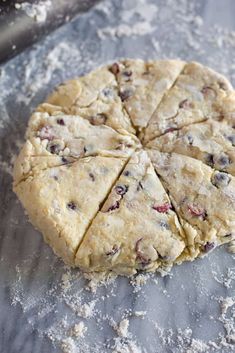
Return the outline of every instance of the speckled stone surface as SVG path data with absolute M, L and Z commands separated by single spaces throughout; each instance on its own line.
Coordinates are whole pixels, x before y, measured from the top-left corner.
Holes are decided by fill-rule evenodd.
M 226 319 L 234 331 L 234 306 L 227 311 L 225 319 L 221 319 L 220 304 L 221 298 L 235 297 L 235 272 L 234 257 L 226 252 L 225 248 L 218 249 L 205 258 L 173 268 L 170 276 L 162 277 L 158 274 L 151 276 L 141 288 L 133 288 L 129 279 L 119 278 L 109 286 L 99 288 L 95 295 L 84 289 L 86 282 L 75 269 L 72 273 L 72 302 L 75 294 L 81 292 L 82 302 L 95 300 L 94 316 L 90 318 L 77 317 L 67 304 L 60 283 L 61 277 L 66 271 L 63 264 L 43 241 L 41 235 L 29 224 L 22 208 L 11 189 L 12 179 L 10 174 L 12 161 L 22 142 L 28 118 L 34 107 L 41 102 L 54 86 L 65 79 L 82 74 L 103 63 L 122 57 L 156 58 L 177 57 L 187 60 L 198 60 L 225 74 L 235 83 L 235 36 L 231 32 L 235 27 L 235 4 L 233 0 L 202 0 L 198 1 L 176 0 L 105 1 L 86 14 L 81 15 L 52 34 L 39 44 L 29 49 L 0 68 L 0 254 L 0 353 L 49 353 L 60 352 L 61 340 L 68 330 L 67 326 L 54 346 L 45 334 L 59 323 L 67 318 L 69 328 L 73 323 L 83 320 L 88 329 L 83 339 L 74 340 L 77 347 L 73 352 L 143 352 L 150 353 L 230 352 L 235 351 L 235 345 L 226 338 Z M 124 317 L 128 317 L 130 324 L 128 337 L 119 339 L 110 322 L 118 322 Z M 147 311 L 143 318 L 132 315 L 136 311 Z M 202 340 L 206 346 L 197 348 L 194 340 Z M 120 342 L 123 350 L 117 347 Z

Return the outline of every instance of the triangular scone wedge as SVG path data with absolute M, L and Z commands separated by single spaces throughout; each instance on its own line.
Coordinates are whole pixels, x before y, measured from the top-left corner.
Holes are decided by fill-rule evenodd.
M 155 172 L 146 152 L 142 151 L 135 153 L 131 158 L 120 177 L 117 181 L 101 210 L 93 221 L 85 236 L 83 241 L 76 255 L 76 265 L 86 271 L 97 271 L 112 270 L 120 274 L 132 275 L 139 269 L 152 271 L 162 265 L 172 265 L 175 260 L 182 252 L 185 246 L 183 239 L 183 233 L 175 213 L 171 208 L 171 203 Z
M 70 163 L 80 158 L 97 155 L 104 156 L 122 157 L 125 158 L 129 157 L 140 144 L 137 138 L 133 135 L 128 134 L 124 135 L 120 134 L 116 131 L 109 127 L 104 125 L 98 126 L 93 126 L 86 120 L 78 116 L 73 116 L 61 114 L 50 115 L 47 113 L 38 113 L 33 114 L 29 122 L 26 136 L 28 140 L 22 149 L 19 156 L 16 161 L 14 170 L 14 179 L 19 180 L 26 177 L 30 174 L 34 173 L 36 169 L 45 169 L 47 164 L 51 167 Z
M 172 202 L 188 239 L 187 244 L 191 252 L 192 258 L 200 254 L 204 254 L 218 245 L 231 241 L 235 234 L 235 178 L 228 174 L 214 170 L 200 161 L 192 158 L 174 153 L 170 154 L 157 151 L 150 150 L 149 155 L 157 172 L 160 176 L 164 186 L 169 193 Z
M 150 120 L 143 137 L 145 143 L 146 143 L 154 138 L 174 129 L 178 129 L 184 126 L 211 118 L 219 120 L 221 116 L 217 106 L 218 102 L 223 100 L 233 88 L 226 78 L 212 70 L 198 63 L 193 62 L 186 65 L 183 71 L 179 76 L 174 85 L 164 97 L 162 101 Z
M 113 64 L 110 69 L 116 76 L 119 86 L 120 92 L 120 96 L 133 124 L 138 131 L 141 131 L 147 124 L 152 114 L 159 104 L 163 96 L 173 84 L 177 77 L 183 69 L 185 62 L 178 60 L 168 60 L 150 61 L 146 62 L 142 60 L 127 59 Z
M 125 164 L 125 160 L 120 158 L 102 157 L 97 156 L 81 159 L 70 165 L 62 166 L 41 171 L 15 186 L 14 190 L 26 210 L 33 225 L 43 233 L 45 241 L 51 245 L 57 255 L 61 257 L 67 264 L 74 265 L 74 260 L 75 252 L 81 241 L 86 230 L 111 188 Z
M 227 124 L 208 119 L 210 120 L 184 127 L 182 129 L 166 133 L 166 134 L 156 138 L 146 145 L 146 147 L 156 149 L 162 152 L 167 152 L 169 153 L 174 152 L 192 157 L 200 160 L 217 170 L 227 172 L 235 176 L 235 129 L 233 129 Z
M 38 107 L 37 111 L 47 112 L 49 113 L 53 111 L 62 111 L 68 114 L 79 115 L 87 119 L 95 125 L 105 124 L 119 131 L 123 129 L 133 134 L 135 131 L 127 114 L 123 110 L 122 102 L 118 94 L 118 86 L 114 75 L 110 71 L 108 67 L 101 67 L 85 76 L 72 80 L 70 80 L 62 84 L 47 98 L 46 102 Z

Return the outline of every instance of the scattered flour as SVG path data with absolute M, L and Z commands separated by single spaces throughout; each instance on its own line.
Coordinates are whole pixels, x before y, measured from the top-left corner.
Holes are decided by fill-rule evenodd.
M 63 353 L 76 353 L 76 346 L 74 340 L 70 337 L 67 338 L 63 340 L 62 339 L 61 348 Z
M 88 281 L 87 284 L 86 289 L 92 292 L 92 293 L 96 293 L 98 288 L 101 286 L 109 287 L 112 283 L 114 283 L 117 277 L 117 275 L 111 272 L 103 272 L 101 273 L 90 273 L 84 274 L 84 279 L 85 277 Z
M 117 38 L 135 36 L 141 36 L 152 33 L 154 29 L 150 24 L 150 23 L 146 21 L 142 21 L 138 23 L 137 23 L 132 26 L 130 26 L 126 24 L 121 24 L 114 28 L 112 27 L 108 27 L 101 29 L 100 28 L 97 32 L 99 39 L 103 39 L 107 36 L 114 38 L 117 37 Z
M 47 12 L 50 8 L 52 4 L 50 0 L 46 0 L 44 1 L 39 1 L 39 2 L 35 4 L 27 2 L 17 3 L 16 2 L 15 7 L 18 11 L 20 9 L 24 11 L 28 17 L 33 18 L 36 22 L 41 23 L 45 22 L 47 17 Z
M 137 317 L 144 317 L 145 316 L 147 312 L 145 311 L 136 311 L 132 314 L 135 315 Z
M 94 310 L 96 302 L 96 300 L 94 300 L 92 301 L 84 304 L 77 308 L 76 311 L 77 315 L 78 315 L 84 318 L 91 318 L 94 314 Z
M 128 335 L 129 320 L 127 319 L 123 319 L 116 328 L 115 328 L 118 335 L 118 336 L 123 337 L 127 337 Z
M 141 348 L 137 346 L 136 342 L 132 340 L 128 340 L 124 342 L 123 341 L 121 338 L 115 338 L 114 341 L 115 343 L 113 347 L 112 348 L 112 353 L 142 353 L 142 349 Z
M 77 338 L 84 337 L 85 334 L 87 330 L 87 328 L 84 323 L 84 322 L 81 321 L 80 323 L 76 324 L 71 328 L 70 333 L 71 336 L 75 336 Z
M 127 4 L 127 9 L 124 8 L 122 12 L 122 18 L 123 22 L 114 27 L 115 26 L 110 26 L 97 30 L 97 34 L 100 39 L 104 39 L 108 37 L 113 39 L 118 38 L 134 36 L 143 36 L 151 33 L 156 29 L 151 23 L 155 18 L 158 11 L 158 7 L 154 4 L 147 0 L 140 0 L 137 2 L 129 1 L 129 9 Z M 133 25 L 132 20 L 137 16 L 137 20 Z

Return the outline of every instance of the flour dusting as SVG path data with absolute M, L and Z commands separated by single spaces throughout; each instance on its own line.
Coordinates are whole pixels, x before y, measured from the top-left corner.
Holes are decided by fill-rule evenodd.
M 27 16 L 34 19 L 37 23 L 42 23 L 46 21 L 47 15 L 47 11 L 50 9 L 51 5 L 52 5 L 50 0 L 45 0 L 47 1 L 39 1 L 39 2 L 35 4 L 27 2 L 17 3 L 16 2 L 15 7 L 18 11 L 20 9 L 24 11 Z

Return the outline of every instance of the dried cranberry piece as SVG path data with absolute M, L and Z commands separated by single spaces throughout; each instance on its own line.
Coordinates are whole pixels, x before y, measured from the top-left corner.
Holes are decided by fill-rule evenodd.
M 148 265 L 151 261 L 151 259 L 149 259 L 144 256 L 139 248 L 140 242 L 141 242 L 143 238 L 139 238 L 141 239 L 138 239 L 135 245 L 135 251 L 137 255 L 136 258 L 139 262 L 140 260 L 141 265 L 144 266 Z
M 114 93 L 113 91 L 114 90 L 108 87 L 107 87 L 103 89 L 102 92 L 105 97 L 112 97 Z
M 39 132 L 39 136 L 41 140 L 47 139 L 47 140 L 51 141 L 54 137 L 52 133 L 52 127 L 48 125 L 46 125 L 41 128 Z
M 128 77 L 132 76 L 132 71 L 130 70 L 126 70 L 122 72 L 122 75 L 126 77 Z
M 57 119 L 57 124 L 58 124 L 62 126 L 66 125 L 65 124 L 64 119 Z
M 119 64 L 115 62 L 115 64 L 114 62 L 110 68 L 109 67 L 110 72 L 111 72 L 115 75 L 117 75 L 120 71 Z
M 124 185 L 117 185 L 116 187 L 115 185 L 115 190 L 117 194 L 122 196 L 127 193 L 128 189 L 128 186 Z
M 211 242 L 213 243 L 207 242 L 204 246 L 204 251 L 207 252 L 211 251 L 215 246 L 215 243 Z
M 89 176 L 93 182 L 95 181 L 95 177 L 93 173 L 91 173 L 90 171 Z
M 72 201 L 70 201 L 67 205 L 68 208 L 74 211 L 78 208 L 77 207 L 76 204 Z
M 186 134 L 186 137 L 190 146 L 191 145 L 193 144 L 193 139 L 192 135 L 188 134 L 187 136 Z
M 205 159 L 206 164 L 207 164 L 212 167 L 214 166 L 214 158 L 213 154 L 208 153 Z
M 124 101 L 128 99 L 132 96 L 133 92 L 131 91 L 133 90 L 128 89 L 124 90 L 125 91 L 119 93 L 121 100 Z
M 191 215 L 198 217 L 202 217 L 204 221 L 204 219 L 205 219 L 207 215 L 205 209 L 198 207 L 200 206 L 193 205 L 189 205 L 188 208 Z
M 231 142 L 234 147 L 235 145 L 235 134 L 232 135 L 228 136 L 227 135 L 227 139 Z
M 165 213 L 169 211 L 172 207 L 171 204 L 167 203 L 166 203 L 162 205 L 154 205 L 152 208 L 158 212 L 161 213 Z
M 61 160 L 63 164 L 68 164 L 70 162 L 64 157 L 62 157 Z
M 201 92 L 204 96 L 205 98 L 210 99 L 215 99 L 217 94 L 216 93 L 216 92 L 212 87 L 208 86 L 204 86 L 201 91 Z
M 226 155 L 225 154 L 219 158 L 218 161 L 219 165 L 222 167 L 224 167 L 228 166 L 231 162 L 230 158 Z
M 128 143 L 124 145 L 128 148 L 133 148 L 133 144 L 129 143 Z
M 221 172 L 215 172 L 212 178 L 212 184 L 217 187 L 224 187 L 228 185 L 231 180 L 231 178 L 227 173 Z
M 105 254 L 108 256 L 112 256 L 116 254 L 119 250 L 119 247 L 115 244 L 110 251 Z
M 50 152 L 53 154 L 59 154 L 59 153 L 61 150 L 61 146 L 58 144 L 51 144 L 49 147 Z
M 119 201 L 116 201 L 113 205 L 108 208 L 107 212 L 112 211 L 119 208 L 120 206 L 120 205 Z
M 179 108 L 182 109 L 188 109 L 193 108 L 192 102 L 191 102 L 187 99 L 184 100 L 179 103 Z
M 122 174 L 124 174 L 124 176 L 130 176 L 131 173 L 128 171 L 126 171 Z
M 165 133 L 173 132 L 173 131 L 177 130 L 177 128 L 171 127 L 167 128 L 164 132 Z
M 161 228 L 168 230 L 170 229 L 170 227 L 168 223 L 169 222 L 164 221 L 166 220 L 161 220 L 160 223 Z

